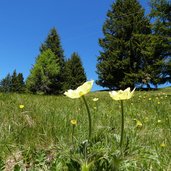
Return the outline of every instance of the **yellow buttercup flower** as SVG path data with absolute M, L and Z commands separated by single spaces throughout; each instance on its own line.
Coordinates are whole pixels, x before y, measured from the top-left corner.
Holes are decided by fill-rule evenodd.
M 143 126 L 143 125 L 139 120 L 135 119 L 134 119 L 136 122 L 136 127 L 139 128 Z
M 136 127 L 142 127 L 142 123 L 138 120 L 136 122 Z
M 77 125 L 77 120 L 73 119 L 71 121 L 72 126 L 73 125 Z
M 114 91 L 109 92 L 110 97 L 115 100 L 126 100 L 131 98 L 132 97 L 135 90 L 135 87 L 131 93 L 130 88 L 129 86 L 128 88 L 123 91 L 124 90 Z
M 19 105 L 19 108 L 22 109 L 24 108 L 24 105 Z
M 88 91 L 89 93 L 93 85 L 94 81 L 95 80 L 90 80 L 92 81 L 88 81 L 86 82 L 82 85 L 77 88 L 78 89 L 73 90 L 71 89 L 65 92 L 64 94 L 69 97 L 73 99 L 78 98 L 79 98 L 84 95 L 88 93 Z
M 156 122 L 160 123 L 163 121 L 159 120 Z
M 166 145 L 163 141 L 160 145 L 160 147 L 164 148 L 165 146 L 166 148 Z
M 99 98 L 93 98 L 94 103 L 95 102 L 99 100 Z

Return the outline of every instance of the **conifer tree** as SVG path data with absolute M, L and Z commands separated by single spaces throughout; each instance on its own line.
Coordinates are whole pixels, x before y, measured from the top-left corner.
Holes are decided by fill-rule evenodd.
M 3 92 L 11 92 L 11 75 L 8 73 L 6 77 L 1 80 L 0 85 L 0 91 Z
M 103 50 L 100 51 L 100 55 L 98 58 L 97 69 L 98 77 L 97 84 L 110 89 L 123 89 L 129 86 L 134 87 L 136 83 L 142 83 L 144 77 L 148 77 L 148 73 L 143 73 L 144 65 L 148 66 L 149 60 L 146 59 L 146 55 L 142 55 L 143 52 L 139 43 L 146 43 L 147 37 L 151 32 L 149 19 L 144 15 L 144 10 L 141 6 L 137 0 L 116 0 L 112 5 L 110 9 L 107 14 L 107 18 L 103 26 L 104 38 L 99 39 L 99 43 Z M 145 60 L 148 61 L 145 65 Z
M 18 89 L 18 83 L 17 74 L 16 70 L 14 70 L 12 75 L 11 78 L 11 90 L 12 92 L 16 92 Z
M 150 15 L 153 20 L 153 26 L 152 24 L 153 33 L 160 41 L 157 42 L 158 46 L 158 49 L 156 49 L 156 57 L 160 57 L 162 62 L 162 65 L 159 65 L 157 66 L 161 68 L 160 81 L 159 83 L 164 83 L 168 81 L 170 81 L 171 83 L 171 1 L 165 0 L 151 0 L 151 11 Z
M 7 75 L 4 79 L 2 79 L 0 84 L 0 88 L 2 92 L 12 92 L 21 93 L 25 91 L 25 85 L 23 75 L 22 73 L 17 74 L 16 70 L 14 70 L 12 75 L 8 74 Z
M 56 58 L 57 59 L 55 59 L 58 64 L 59 62 L 60 68 L 60 72 L 56 78 L 55 82 L 53 84 L 53 90 L 52 90 L 54 94 L 58 94 L 62 92 L 63 92 L 64 78 L 63 73 L 64 75 L 64 69 L 65 61 L 64 52 L 61 45 L 60 38 L 55 28 L 52 28 L 50 31 L 50 32 L 47 37 L 47 38 L 43 44 L 41 45 L 40 50 L 41 53 L 47 50 L 48 49 L 49 49 L 55 54 Z
M 50 31 L 50 32 L 47 37 L 47 38 L 43 44 L 41 45 L 40 50 L 41 53 L 47 50 L 48 49 L 49 49 L 55 54 L 57 62 L 59 62 L 60 66 L 64 66 L 64 62 L 65 62 L 64 58 L 64 54 L 62 53 L 64 53 L 62 48 L 59 36 L 57 33 L 56 29 L 54 28 L 53 27 Z
M 24 78 L 22 73 L 18 73 L 17 78 L 17 83 L 18 81 L 17 85 L 18 83 L 18 88 L 17 92 L 21 93 L 24 92 L 25 92 L 25 85 Z
M 57 60 L 55 55 L 50 49 L 46 49 L 48 50 L 44 51 L 37 57 L 36 62 L 32 69 L 31 68 L 31 72 L 26 82 L 26 87 L 27 85 L 28 90 L 34 93 L 53 94 L 54 92 L 54 84 L 56 80 L 60 73 L 60 69 L 59 60 Z
M 63 90 L 64 79 L 63 77 L 65 61 L 64 59 L 63 50 L 61 46 L 60 39 L 55 28 L 53 28 L 48 35 L 47 38 L 40 48 L 40 55 L 37 57 L 35 65 L 34 65 L 26 82 L 28 90 L 34 93 L 39 92 L 47 94 L 59 94 L 64 91 Z
M 15 92 L 19 93 L 24 92 L 25 85 L 23 75 L 24 74 L 20 73 L 17 74 L 16 70 L 14 70 L 12 75 L 11 76 L 11 92 Z
M 75 89 L 87 80 L 86 77 L 86 75 L 81 61 L 80 56 L 76 53 L 74 52 L 71 56 L 71 58 L 66 61 L 65 68 L 65 90 L 70 89 Z

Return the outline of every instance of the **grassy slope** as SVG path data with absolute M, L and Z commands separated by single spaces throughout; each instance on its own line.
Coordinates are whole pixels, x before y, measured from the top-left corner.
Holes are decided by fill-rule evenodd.
M 84 141 L 88 136 L 88 125 L 87 114 L 82 99 L 77 99 L 73 100 L 63 96 L 45 96 L 31 95 L 9 94 L 0 94 L 0 118 L 1 122 L 0 127 L 0 156 L 4 159 L 14 154 L 14 152 L 29 149 L 48 149 L 62 145 L 65 150 L 72 145 L 71 139 L 72 127 L 70 123 L 70 119 L 77 119 L 78 123 L 75 130 L 75 139 L 76 143 Z M 164 170 L 171 169 L 170 153 L 171 149 L 171 117 L 170 113 L 171 109 L 171 88 L 165 88 L 157 91 L 149 92 L 136 92 L 133 98 L 124 102 L 125 122 L 125 146 L 127 146 L 127 152 L 122 169 L 132 167 L 126 165 L 139 165 L 135 167 L 142 168 L 159 167 L 159 169 Z M 112 147 L 116 151 L 118 147 L 118 140 L 120 133 L 120 104 L 118 101 L 114 101 L 109 97 L 108 92 L 98 92 L 94 93 L 90 93 L 86 97 L 91 111 L 93 123 L 93 135 L 95 140 L 99 139 L 101 141 L 105 151 Z M 136 119 L 142 123 L 142 127 L 136 127 Z M 93 97 L 98 97 L 100 99 L 96 102 L 92 101 Z M 19 109 L 20 104 L 24 105 L 25 109 Z M 161 147 L 162 142 L 167 146 Z

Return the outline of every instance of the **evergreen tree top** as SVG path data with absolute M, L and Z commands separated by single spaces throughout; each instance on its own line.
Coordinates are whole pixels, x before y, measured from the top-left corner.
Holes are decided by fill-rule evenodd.
M 60 38 L 55 28 L 52 28 L 49 33 L 46 40 L 45 41 L 41 46 L 40 49 L 41 54 L 42 52 L 48 50 L 46 49 L 50 49 L 56 56 L 60 61 L 61 65 L 63 65 L 64 61 L 64 52 L 61 45 Z

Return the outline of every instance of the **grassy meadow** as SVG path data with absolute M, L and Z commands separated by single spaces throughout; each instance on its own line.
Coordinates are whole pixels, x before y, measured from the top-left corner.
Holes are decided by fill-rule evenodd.
M 92 121 L 92 138 L 88 142 L 88 120 L 86 108 L 82 99 L 73 99 L 63 96 L 49 96 L 22 94 L 0 94 L 0 170 L 26 170 L 37 171 L 41 170 L 64 171 L 86 171 L 90 170 L 95 171 L 157 171 L 171 171 L 171 88 L 165 88 L 154 91 L 135 91 L 134 95 L 131 99 L 123 101 L 125 118 L 124 139 L 122 153 L 119 147 L 121 127 L 121 107 L 119 101 L 115 101 L 110 97 L 108 92 L 94 92 L 90 93 L 85 96 L 91 113 Z M 78 122 L 75 126 L 70 123 L 74 119 Z M 98 101 L 93 101 L 93 98 L 98 98 Z M 24 105 L 24 108 L 19 108 L 19 105 Z

